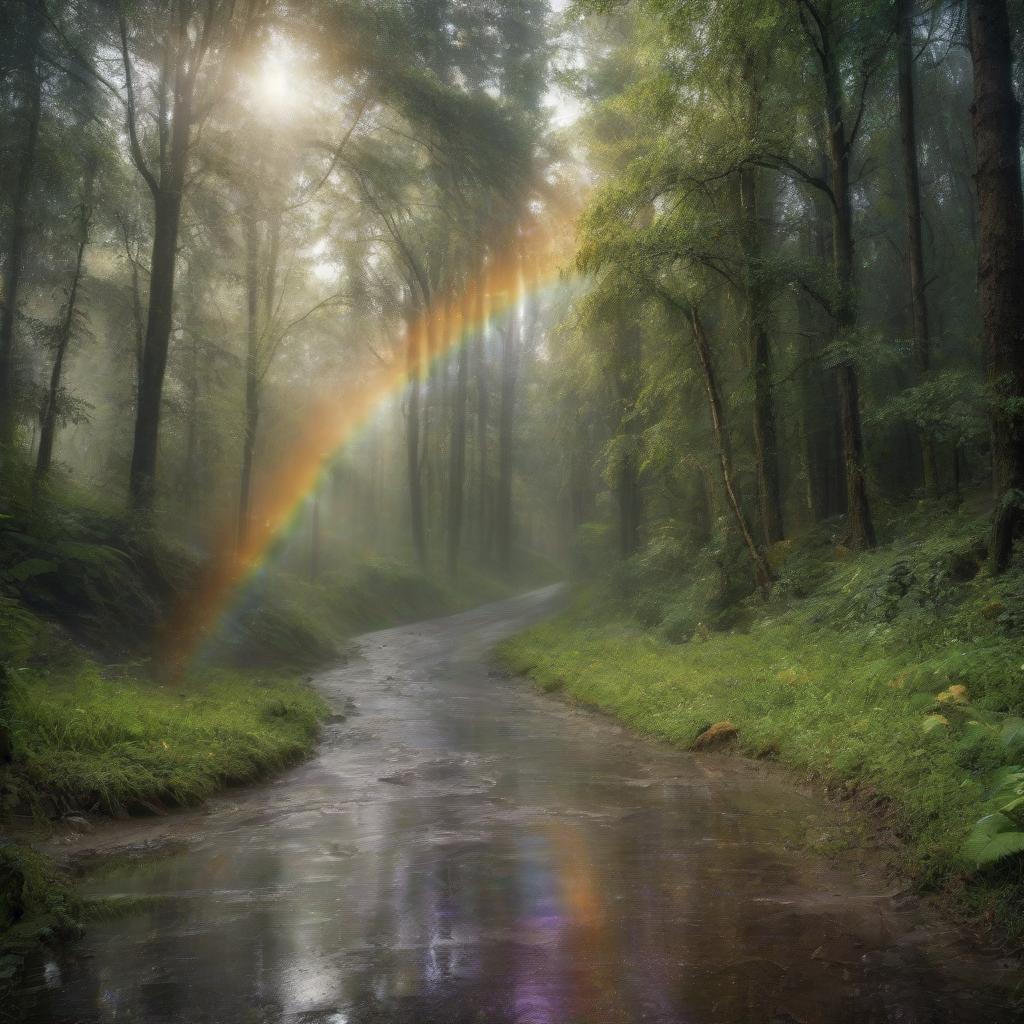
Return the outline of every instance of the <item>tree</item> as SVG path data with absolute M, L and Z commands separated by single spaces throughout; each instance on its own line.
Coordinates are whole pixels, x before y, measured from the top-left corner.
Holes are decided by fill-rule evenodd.
M 974 75 L 974 96 L 971 113 L 977 163 L 976 184 L 979 218 L 978 300 L 982 323 L 982 338 L 990 397 L 992 474 L 996 500 L 990 549 L 992 569 L 1001 573 L 1009 564 L 1013 541 L 1024 523 L 1024 287 L 1024 206 L 1022 202 L 1019 144 L 1020 108 L 1014 92 L 1009 22 L 1005 0 L 971 0 L 969 4 L 971 53 Z
M 914 370 L 919 383 L 926 379 L 930 368 L 930 335 L 924 261 L 923 222 L 918 153 L 913 67 L 914 17 L 915 0 L 896 0 L 897 36 L 897 68 L 901 155 L 906 197 L 906 231 L 907 259 L 910 280 L 913 339 L 912 349 Z M 938 471 L 934 441 L 929 430 L 919 430 L 919 440 L 921 448 L 923 482 L 926 493 L 934 497 L 938 492 Z
M 806 174 L 799 175 L 815 187 L 826 189 L 832 212 L 833 269 L 835 290 L 832 311 L 841 344 L 851 345 L 858 322 L 851 167 L 854 148 L 863 123 L 871 78 L 882 56 L 870 38 L 856 41 L 854 58 L 860 64 L 852 103 L 848 95 L 849 74 L 843 62 L 843 44 L 852 32 L 843 22 L 834 0 L 795 0 L 801 25 L 818 65 L 824 105 L 826 151 L 830 176 L 827 183 Z M 848 512 L 848 541 L 855 548 L 875 546 L 875 533 L 867 491 L 859 377 L 853 353 L 840 358 L 836 370 L 838 385 Z
M 123 90 L 113 89 L 123 105 L 131 159 L 150 192 L 153 205 L 153 239 L 150 263 L 148 305 L 129 479 L 130 502 L 137 511 L 149 511 L 154 504 L 161 407 L 172 325 L 179 228 L 197 127 L 209 116 L 211 102 L 200 102 L 197 92 L 203 72 L 223 88 L 224 75 L 210 75 L 206 66 L 211 53 L 217 53 L 222 62 L 240 40 L 229 38 L 235 5 L 221 0 L 167 0 L 146 23 L 137 26 L 137 36 L 150 44 L 147 78 L 152 78 L 155 86 L 141 90 L 144 97 L 153 94 L 155 109 L 148 111 L 157 128 L 149 146 L 143 131 L 129 18 L 125 6 L 118 7 L 118 31 L 124 78 Z M 256 2 L 245 7 L 248 30 L 262 5 Z
M 21 0 L 19 15 L 15 20 L 12 33 L 14 40 L 13 57 L 17 73 L 20 104 L 21 140 L 10 222 L 4 256 L 3 292 L 0 313 L 0 445 L 11 445 L 15 430 L 15 359 L 16 325 L 20 287 L 28 242 L 31 233 L 30 216 L 30 198 L 36 174 L 36 161 L 42 106 L 43 67 L 40 54 L 44 24 L 43 0 Z
M 96 159 L 90 156 L 85 168 L 76 226 L 76 246 L 71 277 L 64 306 L 53 329 L 52 344 L 53 358 L 48 385 L 45 391 L 40 414 L 40 436 L 35 469 L 37 476 L 44 476 L 50 468 L 58 419 L 67 400 L 62 393 L 62 378 L 65 359 L 69 346 L 76 334 L 80 332 L 82 316 L 78 301 L 84 270 L 84 258 L 93 218 Z
M 449 448 L 448 482 L 449 486 L 448 499 L 447 562 L 449 573 L 455 575 L 460 551 L 463 519 L 467 418 L 467 399 L 469 368 L 468 340 L 462 337 L 463 326 L 472 322 L 472 313 L 477 305 L 477 295 L 480 285 L 480 281 L 475 278 L 466 296 L 469 316 L 460 307 L 454 310 L 457 322 L 454 328 L 455 336 L 463 339 L 458 345 L 456 386 L 453 398 L 451 442 Z

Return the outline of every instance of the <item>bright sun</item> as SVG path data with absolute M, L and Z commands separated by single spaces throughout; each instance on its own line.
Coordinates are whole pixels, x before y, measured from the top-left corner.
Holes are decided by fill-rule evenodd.
M 293 77 L 287 64 L 280 55 L 271 54 L 264 62 L 259 74 L 256 85 L 258 94 L 264 105 L 277 111 L 281 111 L 291 105 L 294 90 Z

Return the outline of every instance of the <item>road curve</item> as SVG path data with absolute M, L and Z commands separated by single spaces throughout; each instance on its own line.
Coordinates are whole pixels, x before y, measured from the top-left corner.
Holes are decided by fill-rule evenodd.
M 89 885 L 96 894 L 145 898 L 131 915 L 91 925 L 87 938 L 66 955 L 39 963 L 26 992 L 30 1024 L 113 1022 L 221 1024 L 847 1024 L 950 1022 L 976 1024 L 1016 1020 L 1007 992 L 1020 978 L 1018 965 L 969 950 L 957 933 L 895 887 L 868 858 L 827 859 L 807 851 L 837 833 L 836 813 L 774 772 L 740 759 L 689 755 L 638 737 L 601 717 L 543 696 L 492 671 L 488 654 L 497 640 L 549 614 L 560 598 L 554 587 L 456 616 L 361 637 L 358 657 L 317 680 L 337 712 L 314 759 L 266 786 L 231 792 L 175 825 L 184 847 L 178 855 L 119 867 Z

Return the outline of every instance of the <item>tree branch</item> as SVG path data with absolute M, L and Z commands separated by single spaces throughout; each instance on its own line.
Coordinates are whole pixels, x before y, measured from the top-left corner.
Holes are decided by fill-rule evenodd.
M 123 4 L 118 4 L 118 22 L 122 56 L 126 80 L 126 118 L 132 161 L 154 195 L 159 192 L 159 184 L 145 161 L 138 138 L 133 78 L 128 46 L 127 24 Z

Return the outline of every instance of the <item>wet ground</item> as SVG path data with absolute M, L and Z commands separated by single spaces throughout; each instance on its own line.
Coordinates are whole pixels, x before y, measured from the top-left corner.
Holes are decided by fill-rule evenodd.
M 1016 965 L 968 949 L 957 933 L 908 896 L 869 858 L 808 853 L 807 839 L 835 836 L 837 813 L 775 773 L 735 758 L 687 755 L 637 737 L 604 719 L 534 693 L 527 684 L 489 672 L 488 652 L 500 638 L 547 614 L 559 596 L 550 589 L 439 621 L 369 635 L 361 640 L 362 656 L 318 680 L 333 705 L 348 716 L 329 725 L 317 758 L 274 782 L 214 800 L 202 811 L 139 827 L 171 834 L 177 854 L 117 867 L 88 883 L 93 895 L 147 898 L 130 915 L 92 925 L 86 939 L 61 959 L 39 963 L 28 993 L 33 1024 L 124 1022 L 203 1024 L 471 1024 L 766 1024 L 872 1022 L 986 1024 L 1017 1019 L 1007 995 L 1020 976 Z

